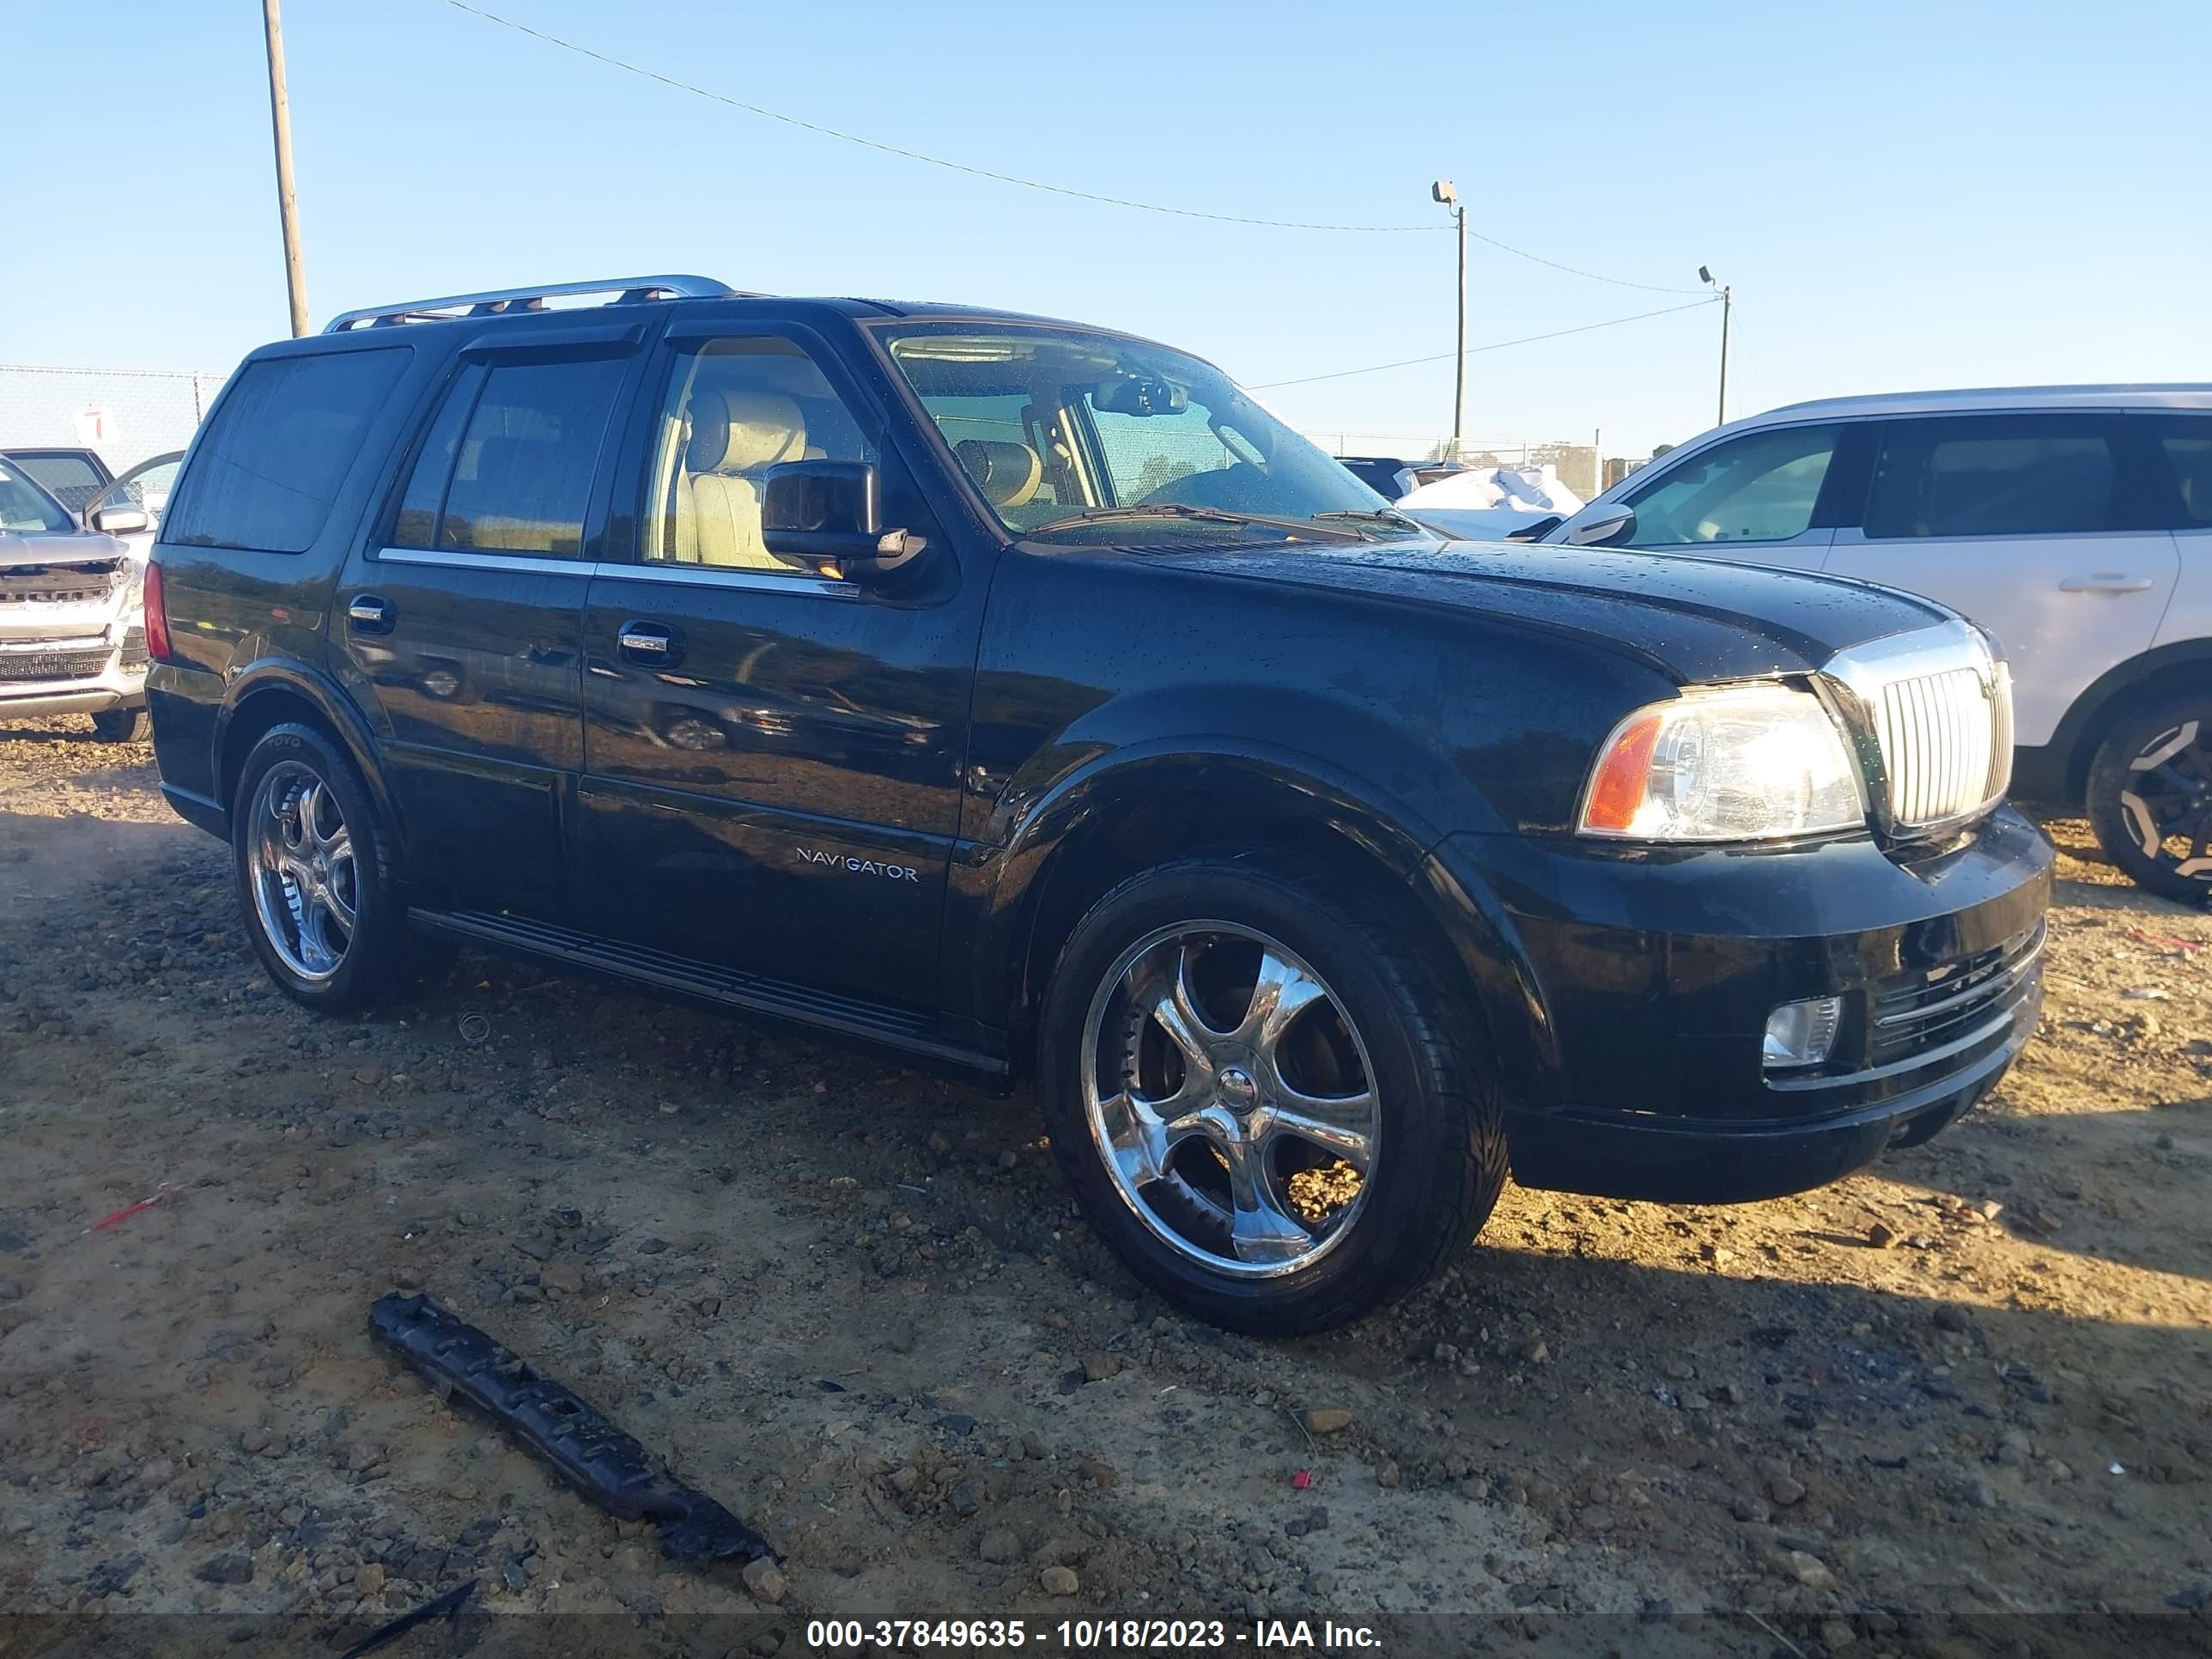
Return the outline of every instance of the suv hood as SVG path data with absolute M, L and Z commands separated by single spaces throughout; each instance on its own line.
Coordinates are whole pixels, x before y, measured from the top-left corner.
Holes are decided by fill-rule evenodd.
M 1414 604 L 1445 606 L 1582 637 L 1644 661 L 1682 684 L 1817 671 L 1840 650 L 1951 619 L 1954 613 L 1925 599 L 1857 580 L 1681 556 L 1535 544 L 1407 539 L 1358 545 L 1220 546 L 1168 550 L 1153 543 L 1146 550 L 1153 561 L 1215 574 L 1282 581 Z
M 76 565 L 125 557 L 128 550 L 122 542 L 104 534 L 72 532 L 0 532 L 0 569 L 51 565 Z

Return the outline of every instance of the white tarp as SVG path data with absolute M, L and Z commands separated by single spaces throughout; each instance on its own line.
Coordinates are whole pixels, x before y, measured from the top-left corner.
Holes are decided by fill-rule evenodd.
M 1468 468 L 1419 487 L 1393 504 L 1400 511 L 1447 534 L 1477 538 L 1499 537 L 1547 517 L 1565 517 L 1579 510 L 1584 502 L 1559 480 L 1554 465 Z

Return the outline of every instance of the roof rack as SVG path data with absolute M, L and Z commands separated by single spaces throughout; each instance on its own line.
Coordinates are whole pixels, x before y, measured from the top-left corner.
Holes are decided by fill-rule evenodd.
M 663 275 L 561 283 L 425 299 L 348 312 L 335 318 L 324 331 L 337 332 L 416 322 L 544 311 L 547 298 L 606 293 L 617 296 L 605 303 L 627 304 L 673 297 L 742 297 L 739 292 L 716 280 L 693 275 Z

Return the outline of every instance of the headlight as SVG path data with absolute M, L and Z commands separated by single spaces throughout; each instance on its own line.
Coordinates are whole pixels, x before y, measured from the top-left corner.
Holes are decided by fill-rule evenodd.
M 1656 842 L 1718 842 L 1773 838 L 1846 829 L 1863 823 L 1867 811 L 1860 775 L 1841 732 L 1819 699 L 1808 692 L 1775 684 L 1711 689 L 1688 688 L 1680 698 L 1641 708 L 1620 723 L 1604 746 L 1585 789 L 1577 829 L 1587 836 Z

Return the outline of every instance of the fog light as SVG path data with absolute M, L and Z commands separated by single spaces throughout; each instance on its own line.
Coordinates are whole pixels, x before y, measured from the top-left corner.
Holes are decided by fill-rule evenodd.
M 1763 1044 L 1763 1066 L 1769 1070 L 1817 1066 L 1827 1060 L 1840 1025 L 1842 999 L 1837 995 L 1788 1003 L 1774 1009 L 1766 1024 Z

